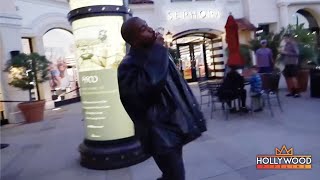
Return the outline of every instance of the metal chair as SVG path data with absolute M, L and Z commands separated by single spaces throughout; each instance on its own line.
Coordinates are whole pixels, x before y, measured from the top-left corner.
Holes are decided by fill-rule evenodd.
M 263 108 L 264 108 L 265 105 L 264 98 L 262 98 L 262 91 L 261 93 L 253 94 L 250 93 L 251 100 L 250 111 L 252 113 L 253 113 L 255 108 L 254 107 L 254 100 L 258 101 L 260 107 Z
M 218 96 L 218 91 L 220 87 L 222 82 L 220 83 L 208 83 L 209 89 L 210 89 L 211 97 L 211 120 L 213 117 L 213 111 L 217 110 L 216 109 L 215 102 L 221 103 L 221 109 L 223 112 L 225 116 L 225 120 L 228 120 L 229 118 L 230 109 L 228 105 L 226 105 L 227 103 L 226 101 L 220 100 L 220 98 Z
M 227 100 L 221 100 L 218 95 L 218 91 L 221 86 L 223 82 L 224 81 L 208 81 L 208 85 L 211 93 L 211 105 L 212 103 L 211 110 L 211 120 L 213 116 L 213 111 L 217 110 L 216 109 L 215 103 L 217 102 L 220 103 L 222 108 L 218 110 L 223 110 L 224 116 L 225 116 L 225 120 L 228 120 L 229 118 L 230 111 L 232 108 L 236 108 L 241 116 L 243 114 L 240 108 L 241 100 L 240 94 L 238 97 L 234 97 L 233 99 L 229 99 L 231 102 L 231 106 L 233 105 L 233 107 L 230 107 L 228 105 Z
M 280 78 L 280 74 L 266 73 L 262 74 L 261 73 L 262 87 L 262 94 L 263 102 L 267 102 L 268 107 L 270 111 L 272 117 L 274 117 L 274 115 L 271 104 L 271 99 L 276 99 L 281 112 L 283 112 L 283 111 L 281 103 L 278 92 L 279 92 L 279 86 L 278 88 Z
M 198 80 L 198 84 L 200 92 L 200 107 L 201 109 L 203 104 L 207 104 L 209 106 L 211 102 L 210 101 L 210 96 L 211 96 L 207 81 L 207 79 L 205 78 L 201 78 Z M 207 103 L 203 103 L 203 97 L 208 97 L 208 99 Z

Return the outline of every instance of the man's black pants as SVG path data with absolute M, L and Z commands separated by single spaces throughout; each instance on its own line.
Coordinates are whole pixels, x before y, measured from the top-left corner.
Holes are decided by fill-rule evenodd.
M 241 99 L 241 107 L 246 107 L 246 101 L 247 93 L 245 89 L 241 89 L 239 90 L 235 92 L 236 91 L 227 90 L 221 91 L 219 95 L 218 95 L 220 99 L 226 101 L 229 107 L 231 107 L 231 100 L 233 100 L 239 98 Z
M 182 153 L 182 147 L 177 147 L 163 154 L 155 155 L 153 157 L 160 170 L 163 172 L 161 180 L 185 180 L 185 173 L 183 160 Z

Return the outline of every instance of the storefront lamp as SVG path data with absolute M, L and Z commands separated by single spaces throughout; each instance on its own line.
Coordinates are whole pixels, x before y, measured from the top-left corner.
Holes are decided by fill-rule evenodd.
M 168 31 L 165 36 L 165 40 L 167 47 L 171 47 L 172 46 L 173 36 L 171 32 L 169 31 Z
M 166 35 L 166 42 L 168 43 L 172 43 L 173 39 L 173 36 L 171 32 L 169 30 Z

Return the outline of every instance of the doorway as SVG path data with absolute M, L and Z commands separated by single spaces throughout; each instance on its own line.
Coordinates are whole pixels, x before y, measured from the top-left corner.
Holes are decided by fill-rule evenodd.
M 316 47 L 315 47 L 317 52 L 320 52 L 320 27 L 315 17 L 318 14 L 313 14 L 311 9 L 299 9 L 294 16 L 294 20 L 293 24 L 298 24 L 296 25 L 303 23 L 305 28 L 308 29 L 309 29 L 310 33 L 317 35 L 316 36 Z M 317 60 L 319 64 L 320 62 L 320 56 L 319 54 Z
M 201 42 L 195 42 L 197 43 L 193 43 L 177 44 L 178 53 L 179 51 L 180 62 L 182 66 L 182 71 L 184 78 L 188 81 L 195 81 L 199 78 L 202 77 L 206 77 L 205 70 L 205 66 L 203 49 L 202 44 Z
M 175 35 L 174 38 L 175 45 L 178 53 L 180 69 L 183 76 L 188 82 L 193 82 L 197 81 L 201 78 L 212 79 L 219 79 L 223 78 L 224 72 L 225 67 L 224 66 L 222 40 L 220 36 L 216 34 L 212 33 L 210 29 L 197 29 L 195 30 L 189 30 Z

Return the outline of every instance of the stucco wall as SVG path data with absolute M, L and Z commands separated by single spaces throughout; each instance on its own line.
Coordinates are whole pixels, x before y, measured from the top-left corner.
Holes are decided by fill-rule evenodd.
M 320 2 L 319 0 L 319 5 L 316 6 L 311 4 L 309 5 L 289 5 L 288 9 L 289 13 L 289 22 L 294 21 L 295 18 L 294 15 L 297 11 L 301 9 L 304 10 L 308 11 L 316 20 L 319 27 L 320 25 Z M 298 23 L 302 23 L 304 22 L 300 22 Z
M 165 28 L 165 31 L 169 31 L 175 34 L 186 30 L 198 28 L 209 28 L 221 31 L 224 31 L 224 27 L 229 13 L 232 13 L 235 18 L 239 18 L 243 17 L 243 8 L 241 0 L 227 0 L 205 1 L 183 2 L 172 2 L 169 0 L 158 0 L 152 5 L 131 5 L 130 7 L 133 11 L 134 16 L 140 17 L 146 20 L 149 25 L 155 28 L 160 27 Z M 178 14 L 178 17 L 175 15 Z
M 249 14 L 249 19 L 253 25 L 258 26 L 260 24 L 265 24 L 274 23 L 279 21 L 279 13 L 276 0 L 244 0 L 248 2 L 247 3 L 248 7 L 246 7 L 249 12 L 245 12 L 248 14 Z
M 16 5 L 18 9 L 17 13 L 23 17 L 22 22 L 22 35 L 31 37 L 43 35 L 47 31 L 53 28 L 62 28 L 66 29 L 71 30 L 71 26 L 69 24 L 67 20 L 67 14 L 69 11 L 69 7 L 67 3 L 50 1 L 25 0 L 24 0 L 17 0 Z
M 272 24 L 271 30 L 279 30 L 279 27 L 288 23 L 297 10 L 304 9 L 311 13 L 316 19 L 320 26 L 320 4 L 319 0 L 220 0 L 204 1 L 182 2 L 171 2 L 171 0 L 154 0 L 154 5 L 130 5 L 133 11 L 134 16 L 138 16 L 146 20 L 149 25 L 155 28 L 162 27 L 165 29 L 165 34 L 168 30 L 175 34 L 189 29 L 202 28 L 207 28 L 214 29 L 221 34 L 225 46 L 224 35 L 224 27 L 229 13 L 232 13 L 235 18 L 247 17 L 256 27 L 259 24 Z M 42 36 L 49 30 L 53 28 L 63 28 L 71 31 L 71 27 L 67 19 L 67 14 L 69 11 L 69 6 L 66 0 L 1 0 L 0 13 L 0 38 L 2 46 L 0 48 L 1 66 L 2 68 L 6 60 L 10 58 L 9 52 L 13 50 L 21 50 L 21 41 L 20 37 L 28 37 L 32 38 L 34 51 L 44 54 Z M 7 85 L 6 78 L 4 73 L 0 73 L 2 91 L 5 99 L 13 99 L 18 96 L 20 100 L 26 98 L 25 92 L 18 92 Z M 220 13 L 218 17 L 210 18 L 210 13 L 200 15 L 196 18 L 188 18 L 172 19 L 168 18 L 168 12 L 175 12 L 181 13 L 185 12 L 190 13 L 194 12 L 198 13 L 211 10 Z M 16 111 L 15 106 L 11 104 L 10 106 L 6 106 L 7 111 L 11 113 Z M 245 41 L 248 36 L 242 36 L 241 42 Z M 49 88 L 43 87 L 44 91 Z

